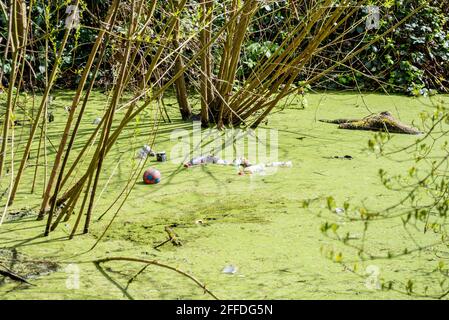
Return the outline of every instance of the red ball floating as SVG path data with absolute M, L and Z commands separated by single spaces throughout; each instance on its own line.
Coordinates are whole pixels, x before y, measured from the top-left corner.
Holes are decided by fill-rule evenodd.
M 145 171 L 143 176 L 143 180 L 145 184 L 156 184 L 160 182 L 161 178 L 161 174 L 158 170 L 153 168 L 150 168 Z

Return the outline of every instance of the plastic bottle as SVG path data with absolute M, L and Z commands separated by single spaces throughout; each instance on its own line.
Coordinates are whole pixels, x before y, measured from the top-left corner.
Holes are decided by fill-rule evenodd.
M 233 165 L 236 166 L 250 167 L 251 165 L 251 164 L 247 159 L 243 158 L 238 158 L 233 161 Z
M 267 167 L 278 167 L 291 168 L 292 166 L 292 161 L 287 161 L 285 162 L 275 162 L 269 163 L 268 162 Z
M 150 155 L 150 156 L 154 156 L 154 152 L 148 145 L 144 145 L 138 152 L 137 154 L 137 158 L 141 159 L 145 159 L 146 158 Z
M 259 164 L 257 165 L 253 165 L 245 168 L 244 171 L 246 173 L 250 174 L 261 173 L 265 171 L 265 165 L 263 164 Z

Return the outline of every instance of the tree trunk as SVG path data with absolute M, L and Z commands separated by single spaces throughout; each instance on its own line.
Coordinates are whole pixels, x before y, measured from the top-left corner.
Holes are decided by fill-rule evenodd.
M 181 115 L 183 120 L 187 120 L 191 118 L 192 112 L 188 101 L 187 94 L 187 88 L 184 73 L 175 81 L 175 87 L 177 99 Z M 184 61 L 182 55 L 183 51 L 180 47 L 179 37 L 180 21 L 178 17 L 175 25 L 173 39 L 174 37 L 173 44 L 174 50 L 179 49 L 175 63 L 175 73 L 177 73 L 184 69 Z M 177 1 L 173 1 L 174 3 L 174 7 L 177 7 Z

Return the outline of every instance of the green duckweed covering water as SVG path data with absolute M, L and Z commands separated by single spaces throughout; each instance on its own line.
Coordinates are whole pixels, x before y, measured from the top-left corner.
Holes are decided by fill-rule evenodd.
M 419 126 L 419 113 L 430 108 L 421 100 L 397 96 L 365 95 L 363 101 L 358 94 L 309 94 L 307 108 L 303 110 L 296 101 L 271 116 L 265 128 L 277 128 L 279 138 L 279 160 L 292 160 L 294 167 L 279 169 L 276 174 L 263 176 L 239 176 L 235 168 L 209 165 L 186 170 L 171 162 L 160 164 L 151 159 L 147 166 L 156 166 L 162 173 L 162 183 L 154 186 L 137 184 L 108 233 L 94 250 L 88 251 L 103 231 L 115 211 L 108 212 L 101 221 L 95 221 L 118 196 L 129 177 L 136 152 L 148 139 L 151 126 L 149 113 L 131 125 L 107 157 L 99 189 L 102 193 L 96 204 L 91 233 L 67 240 L 74 218 L 47 238 L 42 237 L 46 221 L 36 221 L 32 215 L 8 221 L 0 229 L 0 248 L 14 248 L 31 257 L 56 261 L 61 267 L 57 272 L 31 280 L 35 287 L 9 281 L 0 287 L 0 299 L 210 299 L 193 282 L 171 271 L 151 266 L 127 287 L 127 281 L 144 266 L 138 263 L 120 262 L 105 263 L 99 269 L 92 261 L 99 258 L 121 256 L 154 259 L 179 268 L 195 276 L 221 299 L 399 299 L 408 297 L 395 292 L 375 290 L 366 285 L 367 279 L 330 260 L 325 252 L 342 250 L 344 262 L 363 271 L 372 264 L 379 268 L 379 278 L 405 280 L 417 276 L 426 277 L 426 271 L 439 261 L 431 252 L 424 251 L 398 259 L 358 262 L 356 252 L 342 248 L 319 231 L 327 213 L 326 198 L 331 195 L 338 202 L 362 203 L 377 208 L 393 204 L 400 199 L 402 193 L 388 191 L 381 185 L 378 173 L 380 168 L 395 172 L 405 172 L 412 163 L 379 158 L 367 151 L 367 142 L 374 133 L 340 130 L 335 126 L 318 122 L 317 119 L 352 118 L 364 117 L 371 112 L 391 111 L 401 121 Z M 406 248 L 411 241 L 399 220 L 379 221 L 368 230 L 368 244 L 373 252 L 383 253 Z M 34 167 L 29 167 L 11 211 L 38 208 L 43 188 L 43 168 L 39 169 L 35 194 L 29 194 Z M 49 125 L 49 139 L 56 146 L 66 117 L 63 106 L 69 103 L 72 92 L 62 92 L 55 95 L 55 122 Z M 173 123 L 160 125 L 154 149 L 170 151 L 175 142 L 169 140 L 173 129 L 191 130 L 191 123 L 182 123 L 172 109 Z M 80 139 L 75 146 L 78 150 L 94 127 L 92 120 L 99 115 L 106 102 L 106 97 L 97 92 L 90 103 L 88 116 L 83 121 Z M 163 245 L 156 250 L 152 248 L 167 239 L 165 226 L 171 226 L 182 242 L 183 246 Z M 391 143 L 398 146 L 415 142 L 416 136 L 396 135 Z M 346 226 L 355 238 L 360 237 L 364 227 L 357 224 Z M 235 274 L 225 274 L 221 271 L 229 264 L 239 268 Z M 26 126 L 15 130 L 17 139 L 26 139 Z M 72 288 L 73 275 L 79 268 L 79 288 Z M 422 235 L 417 238 L 424 243 L 432 242 L 432 235 Z M 331 159 L 335 156 L 351 155 L 353 160 Z M 48 142 L 49 164 L 55 151 Z M 302 203 L 306 199 L 316 199 L 305 209 Z M 29 161 L 35 162 L 37 143 Z

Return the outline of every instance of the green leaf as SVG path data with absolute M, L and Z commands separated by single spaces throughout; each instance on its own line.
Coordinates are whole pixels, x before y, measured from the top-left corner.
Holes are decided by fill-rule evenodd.
M 328 209 L 332 211 L 335 210 L 336 206 L 336 204 L 335 199 L 331 196 L 330 195 L 327 199 L 327 205 Z

